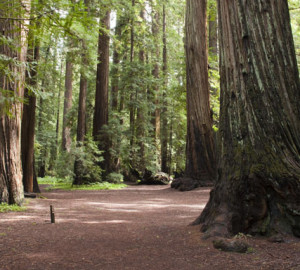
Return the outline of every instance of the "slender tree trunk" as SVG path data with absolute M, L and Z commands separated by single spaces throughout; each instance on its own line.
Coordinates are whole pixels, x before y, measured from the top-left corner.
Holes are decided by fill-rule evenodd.
M 5 202 L 11 204 L 15 203 L 20 205 L 23 201 L 24 196 L 23 192 L 22 175 L 21 150 L 20 140 L 21 132 L 22 103 L 18 100 L 23 98 L 24 92 L 25 71 L 23 65 L 15 65 L 11 63 L 8 67 L 9 71 L 15 76 L 12 79 L 6 76 L 1 71 L 0 80 L 0 88 L 8 91 L 6 92 L 0 92 L 0 99 L 10 98 L 6 95 L 11 94 L 15 99 L 13 102 L 7 101 L 8 103 L 1 104 L 0 111 L 0 203 Z M 2 42 L 0 45 L 0 53 L 6 56 L 22 62 L 26 62 L 27 43 L 27 39 L 26 35 L 27 31 L 28 21 L 20 20 L 0 20 L 0 27 L 3 38 L 11 39 L 17 47 L 7 46 Z M 9 17 L 22 16 L 22 18 L 28 18 L 30 9 L 30 1 L 22 0 L 20 6 L 15 7 L 13 3 L 7 2 L 4 4 L 6 11 L 0 10 L 0 17 Z
M 146 88 L 144 84 L 145 83 L 142 83 L 139 88 L 139 92 L 136 93 L 137 101 L 139 101 L 139 105 L 137 109 L 137 114 L 136 133 L 136 137 L 140 148 L 139 151 L 139 157 L 138 168 L 140 171 L 144 171 L 145 167 L 145 146 L 144 142 L 145 134 L 145 115 L 146 117 L 145 107 L 146 107 L 144 103 L 147 97 L 146 96 Z M 139 53 L 139 61 L 141 66 L 145 66 L 145 55 L 144 44 L 143 39 L 142 42 L 138 45 L 140 46 Z M 145 11 L 143 6 L 140 15 L 141 19 L 145 21 Z M 139 74 L 142 79 L 144 75 L 145 77 L 145 72 L 142 67 Z
M 36 99 L 35 93 L 30 93 L 27 87 L 25 89 L 24 97 L 28 100 L 23 106 L 23 108 L 21 138 L 22 165 L 23 173 L 23 183 L 25 192 L 33 192 L 34 172 L 34 148 L 35 126 Z M 27 84 L 32 87 L 36 87 L 37 83 L 37 63 L 39 60 L 39 40 L 34 45 L 34 36 L 31 30 L 29 33 L 29 48 L 27 52 L 27 62 L 31 64 L 30 70 L 26 74 L 26 78 Z
M 160 13 L 157 9 L 156 11 L 154 6 L 153 5 L 152 26 L 152 31 L 153 37 L 155 41 L 154 58 L 154 66 L 152 71 L 152 75 L 154 78 L 154 83 L 151 97 L 153 101 L 153 104 L 155 104 L 155 109 L 151 116 L 152 118 L 152 122 L 154 133 L 154 143 L 156 148 L 156 152 L 155 154 L 158 158 L 156 159 L 159 159 L 160 147 L 159 138 L 160 140 L 160 108 L 159 91 L 160 93 L 159 84 L 159 70 L 160 50 L 159 43 L 160 33 L 160 29 L 159 25 L 160 19 Z
M 120 49 L 116 42 L 114 42 L 113 59 L 113 65 L 111 73 L 111 78 L 112 76 L 111 83 L 111 104 L 112 110 L 116 112 L 118 109 L 118 99 L 119 91 L 120 61 Z M 117 21 L 115 31 L 115 37 L 118 42 L 121 38 L 122 24 L 120 14 L 117 19 Z
M 73 68 L 72 57 L 70 52 L 67 53 L 66 61 L 66 65 L 65 84 L 64 107 L 63 115 L 63 119 L 62 140 L 62 149 L 65 151 L 69 152 L 71 147 L 71 141 L 72 143 L 71 136 L 71 128 L 69 124 L 68 123 L 68 113 L 70 112 L 72 105 L 72 94 L 73 72 Z
M 102 167 L 109 174 L 110 166 L 110 154 L 109 152 L 110 140 L 107 134 L 104 134 L 103 129 L 102 131 L 103 126 L 108 124 L 108 93 L 109 71 L 109 35 L 101 29 L 99 34 L 98 53 L 97 78 L 96 85 L 96 89 L 95 106 L 93 126 L 93 134 L 94 140 L 99 142 L 99 149 L 104 151 L 104 157 L 105 161 L 103 162 Z M 106 11 L 105 15 L 101 20 L 101 24 L 106 30 L 110 30 L 110 11 Z
M 161 123 L 161 171 L 167 173 L 169 172 L 168 159 L 168 130 L 167 111 L 167 106 L 168 106 L 166 98 L 166 92 L 168 84 L 167 72 L 168 68 L 167 57 L 167 49 L 166 28 L 166 8 L 164 4 L 163 6 L 163 68 L 164 84 L 163 103 L 163 107 L 161 115 L 162 120 Z
M 130 164 L 131 168 L 134 168 L 134 152 L 135 132 L 135 122 L 136 106 L 133 104 L 135 100 L 134 99 L 134 95 L 133 91 L 130 95 L 130 103 L 129 108 L 130 120 L 129 118 L 130 124 Z M 134 11 L 132 13 L 131 22 L 131 27 L 130 46 L 130 60 L 131 66 L 132 66 L 134 59 L 134 51 L 135 35 L 135 31 L 134 27 L 135 17 Z M 135 0 L 132 0 L 132 9 L 134 10 L 135 6 Z
M 172 186 L 181 190 L 190 190 L 199 186 L 211 185 L 215 178 L 216 172 L 216 166 L 212 125 L 212 120 L 210 108 L 208 74 L 206 15 L 206 10 L 207 4 L 206 0 L 187 0 L 186 29 L 186 46 L 187 68 L 187 137 L 185 177 L 172 182 Z
M 220 121 L 221 147 L 221 160 L 217 185 L 211 193 L 210 199 L 201 216 L 195 223 L 202 223 L 202 229 L 209 236 L 217 234 L 235 234 L 239 232 L 257 234 L 292 233 L 300 238 L 300 216 L 299 212 L 300 198 L 300 102 L 300 83 L 290 23 L 288 4 L 287 0 L 277 1 L 219 1 L 220 42 L 221 102 L 221 117 Z

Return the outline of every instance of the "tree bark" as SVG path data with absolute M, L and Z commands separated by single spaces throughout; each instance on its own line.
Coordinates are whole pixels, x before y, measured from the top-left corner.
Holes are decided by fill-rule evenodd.
M 28 103 L 23 104 L 22 126 L 21 133 L 21 146 L 22 160 L 23 178 L 24 192 L 33 192 L 34 186 L 34 177 L 35 173 L 34 162 L 34 148 L 35 126 L 36 99 L 35 93 L 30 93 L 30 89 L 25 88 L 24 96 Z M 26 78 L 27 84 L 33 87 L 37 87 L 37 63 L 39 60 L 39 40 L 34 45 L 34 37 L 32 33 L 29 33 L 29 48 L 27 54 L 27 62 L 31 64 L 30 70 L 26 74 Z
M 104 151 L 104 162 L 102 163 L 102 167 L 107 173 L 109 172 L 110 158 L 109 150 L 110 142 L 108 135 L 104 134 L 103 130 L 103 126 L 108 124 L 108 94 L 109 72 L 109 35 L 104 30 L 100 29 L 98 45 L 98 57 L 97 74 L 96 89 L 95 106 L 93 126 L 93 136 L 95 141 L 98 141 L 99 150 Z M 101 20 L 101 27 L 108 31 L 110 28 L 110 11 L 106 11 L 105 15 Z
M 160 44 L 159 40 L 160 36 L 160 11 L 154 5 L 152 1 L 153 8 L 152 21 L 152 32 L 155 44 L 154 52 L 153 53 L 154 63 L 152 73 L 154 79 L 153 88 L 151 92 L 151 98 L 155 107 L 155 108 L 151 116 L 152 120 L 153 130 L 154 130 L 153 134 L 156 151 L 155 156 L 156 154 L 158 161 L 159 159 L 160 149 L 160 145 L 159 141 L 160 137 L 160 129 L 161 121 L 160 112 L 161 114 L 159 96 L 160 90 L 159 83 L 160 71 L 159 67 L 160 55 L 160 48 L 159 44 Z
M 69 152 L 71 147 L 72 140 L 71 139 L 71 128 L 67 121 L 68 119 L 68 113 L 70 112 L 72 105 L 72 96 L 73 68 L 72 57 L 70 52 L 67 53 L 66 61 L 66 65 L 65 84 L 64 107 L 63 114 L 63 119 L 62 140 L 62 149 L 65 151 Z
M 167 48 L 166 27 L 166 8 L 164 4 L 163 7 L 163 65 L 162 69 L 164 78 L 164 85 L 163 102 L 163 106 L 161 114 L 161 171 L 167 173 L 169 173 L 168 159 L 168 130 L 167 111 L 167 107 L 168 105 L 166 99 L 166 92 L 168 84 L 167 70 L 168 70 Z
M 299 77 L 291 28 L 287 1 L 219 1 L 220 44 L 221 100 L 221 115 L 220 124 L 221 146 L 221 160 L 217 185 L 211 193 L 210 199 L 202 214 L 196 222 L 202 224 L 202 230 L 206 232 L 208 236 L 216 234 L 235 234 L 239 232 L 256 234 L 289 233 L 300 237 L 300 141 L 299 137 L 300 131 L 300 88 Z
M 186 158 L 185 178 L 179 179 L 173 182 L 173 187 L 179 188 L 183 191 L 192 189 L 201 186 L 211 185 L 215 178 L 216 172 L 216 166 L 213 135 L 212 124 L 212 118 L 210 108 L 210 101 L 208 75 L 207 42 L 206 19 L 206 14 L 207 0 L 188 0 L 186 14 L 186 35 L 187 79 L 187 135 Z
M 24 196 L 23 190 L 22 175 L 21 150 L 20 140 L 21 130 L 21 124 L 22 104 L 19 99 L 22 99 L 24 95 L 25 70 L 23 65 L 16 65 L 9 63 L 8 68 L 13 75 L 12 79 L 0 72 L 0 88 L 6 91 L 0 91 L 0 99 L 4 99 L 11 95 L 14 97 L 14 101 L 7 101 L 1 105 L 0 114 L 0 203 L 5 202 L 11 204 L 22 204 Z M 15 45 L 9 46 L 3 43 L 0 44 L 0 53 L 10 58 L 13 58 L 21 62 L 26 62 L 27 44 L 27 36 L 28 20 L 0 20 L 0 27 L 3 37 L 13 40 Z M 4 10 L 0 10 L 0 15 L 8 18 L 11 12 L 18 12 L 11 17 L 20 16 L 28 19 L 30 10 L 30 1 L 23 0 L 20 6 L 15 7 L 13 3 L 7 2 L 4 4 L 6 9 L 3 15 Z M 6 110 L 2 111 L 4 107 Z

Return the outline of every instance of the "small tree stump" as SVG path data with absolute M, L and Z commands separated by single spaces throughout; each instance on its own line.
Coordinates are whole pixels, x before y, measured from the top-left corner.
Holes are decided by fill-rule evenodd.
M 54 206 L 52 205 L 50 205 L 50 212 L 51 224 L 54 224 L 55 223 L 55 219 Z

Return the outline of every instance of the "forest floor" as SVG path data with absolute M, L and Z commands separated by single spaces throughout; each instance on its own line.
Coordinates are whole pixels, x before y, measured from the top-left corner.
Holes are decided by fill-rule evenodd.
M 272 243 L 263 238 L 247 238 L 248 243 L 253 247 L 253 252 L 248 254 L 228 253 L 214 249 L 210 240 L 202 240 L 198 226 L 189 226 L 199 215 L 208 200 L 210 190 L 206 187 L 183 193 L 173 190 L 168 186 L 130 186 L 122 190 L 96 191 L 70 191 L 54 190 L 42 193 L 43 197 L 36 199 L 29 199 L 26 212 L 12 213 L 0 213 L 0 270 L 8 269 L 25 270 L 41 269 L 45 270 L 52 269 L 58 270 L 67 269 L 97 269 L 117 270 L 121 269 L 138 270 L 155 270 L 178 269 L 183 270 L 204 269 L 213 270 L 240 269 L 300 269 L 300 241 L 294 238 L 286 239 L 286 243 Z M 56 224 L 50 224 L 49 205 L 55 206 Z

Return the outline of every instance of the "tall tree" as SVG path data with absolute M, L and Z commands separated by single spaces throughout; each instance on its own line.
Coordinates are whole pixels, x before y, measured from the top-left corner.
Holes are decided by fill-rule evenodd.
M 154 83 L 152 93 L 152 99 L 155 106 L 154 112 L 152 114 L 152 122 L 154 133 L 154 141 L 156 149 L 156 155 L 160 156 L 160 146 L 159 142 L 160 136 L 160 125 L 161 120 L 160 113 L 159 86 L 160 68 L 159 70 L 160 52 L 160 40 L 159 42 L 160 34 L 160 14 L 159 5 L 155 6 L 152 0 L 152 31 L 154 42 L 154 50 L 153 54 L 154 62 L 153 67 L 152 74 L 154 78 Z
M 67 53 L 66 62 L 65 83 L 64 107 L 63 114 L 63 119 L 62 140 L 62 149 L 65 151 L 69 152 L 70 150 L 72 140 L 71 137 L 71 128 L 69 124 L 68 123 L 68 113 L 70 112 L 72 105 L 72 95 L 73 89 L 72 85 L 73 81 L 73 63 L 72 54 L 73 53 L 69 52 Z
M 167 109 L 166 92 L 168 83 L 168 79 L 167 75 L 168 71 L 167 45 L 167 32 L 166 34 L 167 29 L 166 18 L 166 6 L 164 3 L 163 8 L 163 66 L 162 68 L 164 80 L 163 106 L 161 114 L 161 171 L 167 173 L 169 173 L 168 159 L 168 131 L 167 122 L 168 124 L 167 117 Z
M 221 161 L 218 180 L 215 188 L 211 193 L 210 199 L 202 214 L 196 222 L 202 224 L 202 230 L 206 231 L 207 235 L 222 234 L 235 234 L 239 232 L 268 234 L 284 232 L 300 236 L 300 216 L 299 212 L 300 198 L 300 89 L 299 75 L 291 30 L 288 6 L 287 0 L 277 1 L 273 0 L 260 2 L 254 1 L 219 1 L 220 44 L 221 106 L 220 133 L 221 137 Z
M 178 179 L 172 183 L 172 186 L 181 190 L 189 190 L 199 186 L 211 184 L 214 181 L 216 169 L 212 123 L 212 118 L 210 108 L 209 86 L 208 79 L 207 39 L 206 22 L 206 14 L 207 0 L 188 0 L 186 12 L 186 47 L 187 81 L 187 137 L 185 177 Z
M 0 9 L 0 26 L 2 37 L 0 44 L 0 53 L 6 57 L 6 63 L 2 62 L 1 64 L 6 72 L 0 71 L 0 100 L 5 104 L 1 104 L 0 117 L 0 202 L 21 204 L 24 196 L 23 192 L 22 175 L 21 152 L 20 138 L 21 132 L 21 124 L 22 104 L 20 101 L 24 95 L 24 85 L 25 77 L 24 62 L 26 61 L 27 45 L 27 37 L 26 39 L 28 24 L 28 18 L 30 10 L 30 1 L 21 0 L 20 3 L 21 5 L 8 1 L 2 4 L 5 9 Z M 6 111 L 2 110 L 6 107 Z M 14 100 L 11 102 L 11 97 Z M 19 62 L 17 65 L 15 61 Z
M 24 96 L 27 100 L 23 107 L 21 137 L 22 166 L 23 172 L 23 183 L 25 192 L 34 192 L 34 187 L 38 187 L 37 182 L 35 186 L 33 181 L 36 180 L 35 174 L 34 161 L 34 149 L 35 127 L 36 99 L 36 95 L 26 86 Z M 33 88 L 37 88 L 37 64 L 39 60 L 40 43 L 38 38 L 35 37 L 34 30 L 35 25 L 32 19 L 31 26 L 29 32 L 29 38 L 27 56 L 27 61 L 30 65 L 26 73 L 26 81 L 27 85 Z M 39 189 L 35 190 L 35 191 L 39 191 Z
M 93 124 L 93 136 L 95 141 L 98 141 L 99 149 L 100 150 L 104 151 L 104 161 L 102 165 L 102 169 L 106 170 L 107 174 L 109 170 L 110 161 L 110 157 L 109 148 L 110 144 L 108 135 L 103 131 L 103 127 L 108 124 L 108 94 L 109 72 L 109 42 L 110 40 L 108 32 L 110 28 L 110 12 L 108 9 L 103 15 L 101 19 L 101 24 L 99 33 L 98 48 L 98 53 L 97 76 L 96 87 L 95 106 Z

